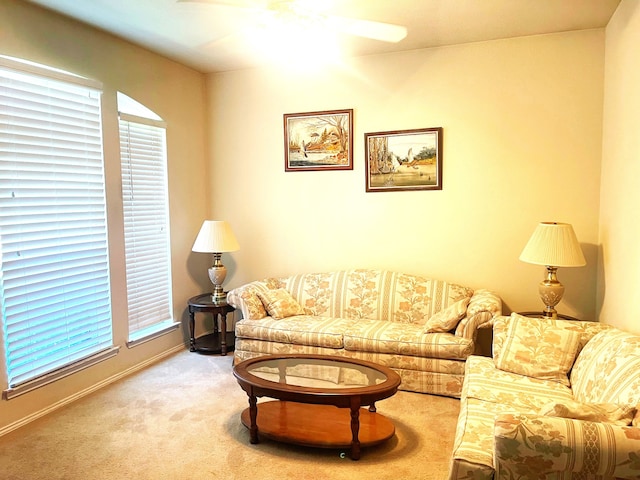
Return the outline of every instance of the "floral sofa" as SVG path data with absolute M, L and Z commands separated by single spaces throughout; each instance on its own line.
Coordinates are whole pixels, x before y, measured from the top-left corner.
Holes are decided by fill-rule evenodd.
M 240 310 L 243 318 L 236 323 L 235 362 L 262 355 L 292 353 L 338 355 L 371 361 L 390 367 L 402 377 L 401 389 L 456 397 L 460 396 L 464 375 L 465 360 L 474 353 L 477 328 L 491 327 L 493 318 L 501 314 L 501 299 L 489 290 L 476 290 L 443 281 L 389 271 L 359 269 L 355 270 L 300 274 L 284 278 L 271 278 L 253 282 L 230 291 L 227 296 L 228 303 Z
M 472 356 L 467 360 L 464 386 L 449 478 L 470 480 L 499 479 L 640 479 L 640 415 L 637 410 L 640 403 L 640 337 L 601 323 L 527 318 L 513 314 L 494 320 L 493 358 Z

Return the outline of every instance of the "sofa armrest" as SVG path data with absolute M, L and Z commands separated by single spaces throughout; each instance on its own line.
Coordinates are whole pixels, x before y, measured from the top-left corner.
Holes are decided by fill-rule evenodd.
M 502 314 L 502 302 L 499 296 L 494 292 L 484 289 L 480 289 L 475 291 L 470 300 L 465 317 L 459 323 L 456 329 L 455 335 L 465 338 L 475 339 L 478 328 L 488 328 L 492 326 L 494 318 Z
M 561 478 L 551 473 L 568 472 L 583 474 L 580 478 L 594 475 L 610 478 L 640 479 L 640 427 L 624 427 L 611 424 L 529 414 L 501 414 L 496 417 L 494 428 L 494 455 L 495 479 L 534 478 Z

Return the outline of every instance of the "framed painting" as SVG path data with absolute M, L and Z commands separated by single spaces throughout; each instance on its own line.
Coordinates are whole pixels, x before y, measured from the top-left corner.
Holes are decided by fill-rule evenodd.
M 353 170 L 353 109 L 327 111 L 290 114 L 284 114 L 285 172 L 299 171 L 346 170 Z
M 442 190 L 442 127 L 371 133 L 365 133 L 365 154 L 366 192 L 425 190 Z

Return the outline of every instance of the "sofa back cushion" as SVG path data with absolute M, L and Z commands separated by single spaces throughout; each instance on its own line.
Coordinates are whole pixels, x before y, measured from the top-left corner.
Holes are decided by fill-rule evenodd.
M 640 403 L 640 336 L 614 329 L 610 329 L 600 333 L 592 338 L 585 346 L 577 357 L 571 373 L 571 382 L 575 400 L 586 403 L 611 403 L 634 406 Z
M 614 328 L 608 325 L 596 322 L 573 320 L 541 319 L 551 327 L 556 328 L 574 331 L 578 333 L 579 339 L 578 349 L 575 355 L 579 354 L 586 344 L 596 335 L 604 330 L 606 330 Z M 492 349 L 494 358 L 499 357 L 503 348 L 507 335 L 507 331 L 510 327 L 510 324 L 513 319 L 522 318 L 522 316 L 512 312 L 511 316 L 502 316 L 498 317 L 494 320 L 493 331 L 493 342 Z
M 559 327 L 554 320 L 526 317 L 513 313 L 507 322 L 501 320 L 496 323 L 508 323 L 507 328 L 498 328 L 499 334 L 493 337 L 501 347 L 493 352 L 495 367 L 501 370 L 539 379 L 554 381 L 569 386 L 568 374 L 574 362 L 579 347 L 580 339 L 579 333 L 573 329 Z
M 355 319 L 381 320 L 405 323 L 424 325 L 430 317 L 460 300 L 473 296 L 473 291 L 468 288 L 438 280 L 429 279 L 414 275 L 378 270 L 359 269 L 355 270 L 304 274 L 278 279 L 278 286 L 287 289 L 309 315 Z

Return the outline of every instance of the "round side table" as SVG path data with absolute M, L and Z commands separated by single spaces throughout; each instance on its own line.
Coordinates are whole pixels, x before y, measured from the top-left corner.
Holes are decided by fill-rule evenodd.
M 195 352 L 225 355 L 234 349 L 235 333 L 226 331 L 226 318 L 227 314 L 236 310 L 230 305 L 213 303 L 211 293 L 206 293 L 190 298 L 188 302 L 188 308 L 190 317 L 189 321 L 190 341 L 190 351 Z M 214 332 L 197 338 L 195 338 L 195 312 L 212 313 L 214 322 Z M 220 327 L 218 330 L 218 316 L 220 319 Z
M 517 312 L 518 314 L 526 317 L 539 318 L 545 318 L 544 316 L 544 312 L 540 311 L 527 311 L 525 312 Z M 576 318 L 571 316 L 561 314 L 557 314 L 558 319 L 569 320 L 580 320 Z

